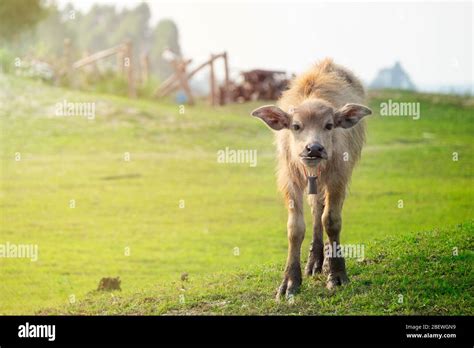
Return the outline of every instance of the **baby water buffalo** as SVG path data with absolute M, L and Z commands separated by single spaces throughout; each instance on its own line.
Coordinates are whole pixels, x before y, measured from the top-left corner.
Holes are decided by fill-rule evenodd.
M 284 278 L 277 292 L 277 298 L 291 296 L 296 293 L 302 281 L 300 262 L 300 254 L 305 232 L 305 225 L 303 211 L 303 195 L 308 185 L 308 177 L 316 177 L 316 182 L 311 183 L 312 188 L 308 198 L 313 218 L 313 237 L 305 270 L 306 275 L 314 275 L 323 271 L 328 272 L 327 287 L 331 288 L 348 282 L 344 258 L 338 254 L 342 222 L 341 213 L 352 171 L 360 156 L 365 137 L 365 126 L 361 118 L 372 113 L 370 109 L 360 104 L 364 101 L 365 93 L 362 84 L 352 72 L 334 63 L 327 58 L 291 82 L 290 89 L 284 92 L 277 106 L 270 105 L 259 107 L 251 114 L 261 119 L 275 131 L 278 161 L 278 185 L 284 196 L 288 210 L 288 220 L 287 225 L 289 246 Z M 336 250 L 324 253 L 323 234 L 323 225 L 329 240 L 329 246 L 336 246 Z

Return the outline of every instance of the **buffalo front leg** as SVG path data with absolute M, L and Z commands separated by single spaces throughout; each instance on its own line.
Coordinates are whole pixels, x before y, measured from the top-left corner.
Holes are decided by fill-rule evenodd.
M 338 193 L 340 194 L 329 194 L 326 198 L 325 208 L 322 218 L 323 224 L 329 239 L 329 244 L 325 249 L 325 257 L 327 261 L 329 272 L 327 283 L 327 288 L 331 289 L 338 285 L 342 285 L 348 282 L 349 280 L 346 273 L 345 263 L 340 244 L 340 235 L 342 224 L 341 212 L 344 198 L 344 194 Z
M 293 193 L 288 201 L 288 221 L 287 225 L 288 243 L 288 253 L 283 280 L 277 291 L 277 300 L 285 296 L 288 298 L 293 295 L 298 291 L 302 281 L 302 277 L 300 261 L 301 246 L 304 238 L 305 230 L 305 225 L 303 213 L 303 207 L 302 192 Z
M 308 200 L 311 207 L 313 219 L 313 235 L 307 262 L 305 269 L 305 274 L 309 276 L 315 275 L 322 272 L 324 257 L 323 233 L 322 216 L 324 205 L 321 201 L 319 193 L 318 195 L 309 195 Z

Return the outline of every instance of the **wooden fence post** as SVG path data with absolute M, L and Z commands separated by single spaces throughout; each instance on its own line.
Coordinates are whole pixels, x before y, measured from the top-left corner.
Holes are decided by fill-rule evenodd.
M 123 75 L 124 77 L 124 61 L 125 45 L 122 45 L 122 46 L 118 51 L 116 55 L 116 60 L 118 76 L 122 77 Z
M 175 90 L 180 86 L 178 77 L 175 73 L 170 76 L 160 85 L 158 87 L 154 93 L 155 96 L 160 97 L 161 97 L 165 96 Z M 185 69 L 187 69 L 187 66 L 193 61 L 190 59 L 188 59 L 182 62 L 185 66 Z M 192 76 L 190 72 L 188 75 L 187 73 L 187 77 L 188 81 Z M 169 62 L 175 70 L 176 68 L 173 62 Z M 178 82 L 178 85 L 176 85 L 176 82 Z
M 215 106 L 216 102 L 215 103 L 216 91 L 215 75 L 214 66 L 214 62 L 215 56 L 211 54 L 211 57 L 209 62 L 210 70 L 210 93 L 209 97 L 210 103 L 212 106 Z
M 131 40 L 127 40 L 125 44 L 125 49 L 124 64 L 128 86 L 128 93 L 129 97 L 133 98 L 136 97 L 136 93 L 134 81 L 133 70 L 133 48 Z
M 224 86 L 224 104 L 226 104 L 229 102 L 229 98 L 230 90 L 229 92 L 230 87 L 229 82 L 229 72 L 228 57 L 227 52 L 224 52 L 223 56 L 224 60 L 225 77 Z
M 188 98 L 188 101 L 189 105 L 194 105 L 194 99 L 190 88 L 188 82 L 188 78 L 186 72 L 186 64 L 180 59 L 176 59 L 178 60 L 173 61 L 173 65 L 180 84 Z

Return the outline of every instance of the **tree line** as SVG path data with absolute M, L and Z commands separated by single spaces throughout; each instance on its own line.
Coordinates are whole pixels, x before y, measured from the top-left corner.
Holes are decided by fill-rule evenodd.
M 147 3 L 142 3 L 133 8 L 119 10 L 112 5 L 93 5 L 88 12 L 83 13 L 70 4 L 61 9 L 53 4 L 45 7 L 41 0 L 1 0 L 0 5 L 0 41 L 3 50 L 8 50 L 15 56 L 28 56 L 49 61 L 62 58 L 65 38 L 71 39 L 71 50 L 74 57 L 81 58 L 84 54 L 88 54 L 121 44 L 126 40 L 133 40 L 134 57 L 139 57 L 144 54 L 148 54 L 150 62 L 150 70 L 159 80 L 163 80 L 172 73 L 172 67 L 162 57 L 163 50 L 168 49 L 181 57 L 178 28 L 171 19 L 163 19 L 155 25 L 151 25 L 150 20 L 151 14 Z

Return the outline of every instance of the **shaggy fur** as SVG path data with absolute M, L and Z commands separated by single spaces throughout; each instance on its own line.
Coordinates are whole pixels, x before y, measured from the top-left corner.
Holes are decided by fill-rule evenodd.
M 353 73 L 342 67 L 333 63 L 332 59 L 326 59 L 292 81 L 290 89 L 285 92 L 278 103 L 279 107 L 288 112 L 306 100 L 312 98 L 317 98 L 328 101 L 336 110 L 349 102 L 354 103 L 363 103 L 365 96 L 363 87 L 359 80 Z M 353 168 L 360 156 L 365 139 L 365 123 L 363 119 L 355 126 L 348 129 L 338 128 L 334 129 L 333 143 L 335 152 L 330 160 L 321 165 L 321 176 L 319 180 L 324 186 L 328 185 L 342 194 L 349 182 Z M 291 135 L 289 131 L 275 132 L 276 137 L 278 166 L 277 172 L 279 189 L 287 199 L 287 203 L 292 184 L 296 184 L 302 191 L 306 184 L 306 177 L 303 165 L 299 159 L 291 155 L 290 147 L 291 143 Z M 343 153 L 348 152 L 348 161 L 343 161 Z
M 365 124 L 361 118 L 370 113 L 370 109 L 359 104 L 364 101 L 365 93 L 362 84 L 352 72 L 334 63 L 329 59 L 325 59 L 292 81 L 290 88 L 284 93 L 276 106 L 265 106 L 255 110 L 252 114 L 264 120 L 275 131 L 278 161 L 277 176 L 279 190 L 283 193 L 288 209 L 288 257 L 283 282 L 278 290 L 277 297 L 282 295 L 291 296 L 297 291 L 302 281 L 300 261 L 301 245 L 304 237 L 305 229 L 303 210 L 303 196 L 306 190 L 308 173 L 317 174 L 318 194 L 308 196 L 313 218 L 313 239 L 306 268 L 306 275 L 313 275 L 326 269 L 328 273 L 328 289 L 348 282 L 343 258 L 325 257 L 323 250 L 323 227 L 327 234 L 330 244 L 339 247 L 339 237 L 342 225 L 341 212 L 347 189 L 354 166 L 359 159 L 365 138 Z M 328 155 L 326 160 L 322 160 L 315 166 L 305 165 L 299 153 L 314 139 L 323 144 Z M 294 122 L 301 123 L 301 129 L 308 129 L 304 134 L 292 129 Z M 328 123 L 334 123 L 334 128 L 329 131 L 324 130 Z

